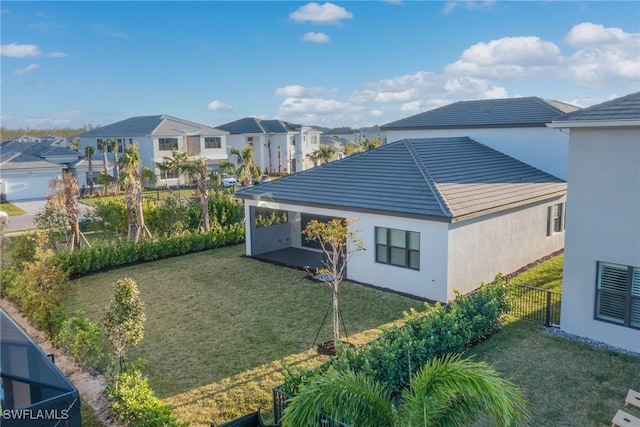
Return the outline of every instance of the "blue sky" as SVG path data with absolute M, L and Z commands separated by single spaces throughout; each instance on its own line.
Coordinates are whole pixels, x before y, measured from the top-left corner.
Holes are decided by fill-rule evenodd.
M 3 128 L 38 128 L 104 125 L 133 116 L 167 114 L 213 127 L 242 117 L 277 118 L 298 123 L 328 127 L 382 124 L 460 100 L 530 96 L 555 99 L 584 107 L 640 90 L 640 1 L 603 2 L 593 1 L 478 1 L 466 2 L 399 1 L 303 2 L 283 1 L 233 2 L 211 1 L 178 2 L 160 1 L 81 1 L 1 2 L 1 120 Z

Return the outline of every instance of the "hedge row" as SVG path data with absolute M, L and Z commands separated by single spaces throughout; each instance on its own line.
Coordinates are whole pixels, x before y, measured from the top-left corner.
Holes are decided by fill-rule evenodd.
M 499 274 L 492 283 L 482 285 L 478 291 L 464 296 L 458 295 L 456 299 L 445 306 L 437 304 L 421 312 L 413 311 L 407 315 L 405 326 L 384 330 L 379 337 L 358 351 L 345 346 L 340 346 L 337 355 L 328 363 L 316 368 L 299 372 L 288 372 L 281 390 L 291 395 L 296 394 L 299 386 L 310 381 L 330 366 L 340 369 L 350 368 L 355 371 L 364 373 L 385 386 L 395 394 L 399 394 L 408 384 L 411 376 L 432 358 L 452 354 L 461 353 L 471 346 L 488 338 L 499 329 L 501 317 L 508 312 L 511 306 L 511 297 L 510 286 Z
M 239 223 L 222 227 L 215 227 L 208 233 L 198 231 L 194 232 L 185 232 L 181 235 L 165 237 L 153 240 L 142 240 L 135 244 L 130 241 L 122 241 L 118 243 L 107 245 L 96 245 L 92 247 L 87 247 L 74 251 L 56 254 L 61 266 L 72 276 L 76 276 L 112 267 L 139 262 L 146 262 L 211 249 L 222 246 L 240 243 L 245 237 L 244 224 Z

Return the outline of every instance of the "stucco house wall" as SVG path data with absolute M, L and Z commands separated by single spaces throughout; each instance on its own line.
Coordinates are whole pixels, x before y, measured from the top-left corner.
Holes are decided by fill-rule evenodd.
M 595 299 L 598 261 L 640 267 L 640 141 L 639 136 L 640 128 L 629 128 L 571 129 L 571 142 L 569 151 L 568 202 L 565 258 L 564 262 L 563 297 L 561 316 L 561 328 L 566 332 L 599 340 L 618 347 L 640 352 L 640 330 L 634 329 L 595 319 Z
M 569 139 L 568 135 L 553 129 L 538 127 L 540 128 L 481 128 L 447 129 L 385 130 L 388 143 L 410 138 L 454 137 L 467 136 L 481 143 L 562 179 L 567 180 L 568 149 Z
M 268 231 L 280 236 L 281 241 L 268 248 L 251 248 L 251 236 L 247 238 L 247 255 L 253 255 L 289 246 L 301 247 L 301 237 L 300 212 L 312 214 L 358 220 L 356 227 L 367 250 L 352 257 L 347 268 L 348 279 L 378 286 L 436 301 L 446 302 L 454 298 L 454 289 L 467 293 L 479 287 L 482 281 L 489 283 L 498 272 L 510 273 L 527 264 L 562 248 L 564 233 L 560 232 L 546 238 L 547 207 L 553 204 L 564 202 L 564 198 L 557 198 L 527 207 L 451 224 L 442 222 L 321 208 L 279 203 L 268 203 L 270 208 L 290 211 L 289 224 L 274 227 Z M 375 262 L 375 227 L 381 227 L 420 232 L 420 271 Z M 250 206 L 257 206 L 259 202 L 245 199 L 247 219 Z M 289 233 L 290 242 L 281 237 Z
M 1 171 L 0 178 L 0 193 L 4 192 L 8 201 L 15 201 L 33 199 L 43 199 L 47 196 L 49 188 L 49 182 L 53 179 L 62 176 L 63 167 L 59 165 L 56 165 L 52 163 L 50 167 L 42 167 L 31 169 L 5 169 Z
M 564 247 L 564 231 L 552 233 L 547 237 L 548 208 L 552 206 L 566 201 L 565 196 L 548 200 L 544 200 L 532 205 L 512 209 L 468 220 L 453 223 L 449 225 L 448 270 L 449 292 L 447 296 L 449 300 L 454 298 L 453 289 L 467 293 L 477 288 L 481 282 L 489 283 L 497 273 L 509 274 L 530 263 L 559 250 Z

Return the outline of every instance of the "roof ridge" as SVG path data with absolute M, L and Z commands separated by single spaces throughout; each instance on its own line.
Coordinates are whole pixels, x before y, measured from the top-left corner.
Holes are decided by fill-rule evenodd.
M 447 216 L 454 216 L 453 211 L 447 202 L 434 179 L 429 172 L 428 168 L 418 154 L 411 140 L 405 140 L 405 144 L 411 156 L 430 189 L 431 189 L 440 208 Z

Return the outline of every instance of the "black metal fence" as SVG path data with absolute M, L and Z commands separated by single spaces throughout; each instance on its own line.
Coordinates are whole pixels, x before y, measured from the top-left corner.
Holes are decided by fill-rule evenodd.
M 546 326 L 556 326 L 560 324 L 561 293 L 523 285 L 514 285 L 514 306 L 510 314 L 520 318 L 543 324 Z
M 273 400 L 274 422 L 274 426 L 280 426 L 287 400 L 292 397 L 288 394 L 283 391 L 278 387 L 274 387 L 273 390 Z

